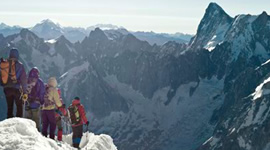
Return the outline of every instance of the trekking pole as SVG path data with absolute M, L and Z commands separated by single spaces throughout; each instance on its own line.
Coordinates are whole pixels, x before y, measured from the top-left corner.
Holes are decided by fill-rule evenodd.
M 66 134 L 66 131 L 65 133 L 66 129 L 66 124 L 65 119 L 62 115 L 61 117 L 61 121 L 63 128 L 63 134 Z M 65 129 L 65 130 L 64 131 L 64 129 Z
M 67 121 L 67 119 L 68 118 L 64 117 L 63 121 L 65 125 L 64 124 L 65 128 L 65 132 L 66 130 L 65 134 L 69 134 L 70 133 L 69 130 L 69 125 Z
M 25 107 L 26 103 L 27 102 L 22 102 L 24 103 L 23 106 L 23 118 L 26 118 L 26 114 L 24 113 L 26 113 L 25 109 L 26 105 Z
M 65 125 L 66 134 L 70 134 L 69 125 L 70 127 L 67 117 L 64 117 L 63 121 Z
M 69 134 L 68 127 L 68 125 L 65 118 L 65 124 L 66 134 Z
M 89 129 L 89 123 L 87 126 L 87 132 L 86 136 L 88 139 Z
M 86 139 L 88 139 L 89 129 L 89 124 L 87 124 L 86 127 Z
M 21 85 L 19 90 L 21 95 L 20 96 L 19 100 L 23 101 L 23 118 L 26 118 L 25 112 L 26 114 L 25 109 L 26 105 L 25 107 L 26 103 L 26 102 L 22 100 L 23 94 L 23 90 Z

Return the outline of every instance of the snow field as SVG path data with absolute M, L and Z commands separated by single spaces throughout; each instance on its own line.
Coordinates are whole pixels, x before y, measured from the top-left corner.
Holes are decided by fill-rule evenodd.
M 7 119 L 1 122 L 0 123 L 0 150 L 71 150 L 76 149 L 71 146 L 72 142 L 72 134 L 63 136 L 63 142 L 59 143 L 59 142 L 53 140 L 45 137 L 37 131 L 36 126 L 34 122 L 28 119 L 20 118 L 10 118 L 12 119 Z M 116 146 L 114 145 L 111 137 L 103 134 L 99 135 L 95 135 L 92 133 L 87 132 L 83 136 L 80 146 L 83 150 L 117 150 Z

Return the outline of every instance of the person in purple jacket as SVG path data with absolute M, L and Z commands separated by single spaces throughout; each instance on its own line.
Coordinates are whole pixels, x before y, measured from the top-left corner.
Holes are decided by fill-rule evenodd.
M 28 83 L 27 87 L 28 99 L 26 102 L 26 108 L 25 108 L 27 113 L 26 118 L 33 120 L 36 124 L 36 126 L 39 132 L 40 122 L 40 106 L 44 104 L 45 85 L 44 85 L 43 81 L 39 78 L 39 72 L 38 68 L 35 67 L 31 69 L 28 76 Z
M 19 63 L 19 53 L 17 49 L 15 48 L 13 48 L 10 50 L 8 62 L 9 61 L 12 65 L 14 61 L 14 63 L 16 76 L 16 80 L 15 81 L 9 78 L 7 83 L 1 83 L 2 87 L 3 86 L 6 99 L 7 103 L 7 118 L 9 118 L 13 117 L 13 110 L 14 102 L 16 103 L 17 109 L 16 116 L 18 117 L 22 117 L 23 110 L 22 107 L 22 99 L 23 101 L 27 99 L 26 89 L 27 85 L 27 79 L 25 70 L 23 65 L 20 61 Z

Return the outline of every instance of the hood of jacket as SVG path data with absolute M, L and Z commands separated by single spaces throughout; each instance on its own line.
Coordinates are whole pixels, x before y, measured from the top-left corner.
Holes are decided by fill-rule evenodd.
M 76 100 L 76 99 L 72 101 L 72 105 L 76 105 L 80 104 L 80 100 Z
M 52 78 L 49 78 L 48 82 L 48 86 L 51 87 L 52 87 L 56 88 L 58 84 L 56 78 L 54 77 L 50 77 Z
M 10 59 L 14 59 L 18 60 L 19 58 L 19 53 L 17 49 L 16 48 L 12 48 L 10 51 L 9 56 Z

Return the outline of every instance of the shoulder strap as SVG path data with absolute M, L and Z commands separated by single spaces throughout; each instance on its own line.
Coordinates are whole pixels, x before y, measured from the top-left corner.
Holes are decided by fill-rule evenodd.
M 13 59 L 9 59 L 8 61 L 9 65 L 9 69 L 8 80 L 13 82 L 17 82 L 16 75 L 16 66 L 17 60 Z M 12 67 L 14 67 L 11 65 L 15 64 L 14 65 L 15 70 L 12 71 Z
M 12 80 L 11 75 L 12 77 L 12 60 L 10 58 L 8 61 L 9 65 L 9 69 L 8 78 L 8 82 L 11 82 Z
M 11 74 L 12 63 L 12 60 L 8 60 L 9 64 L 9 78 Z

